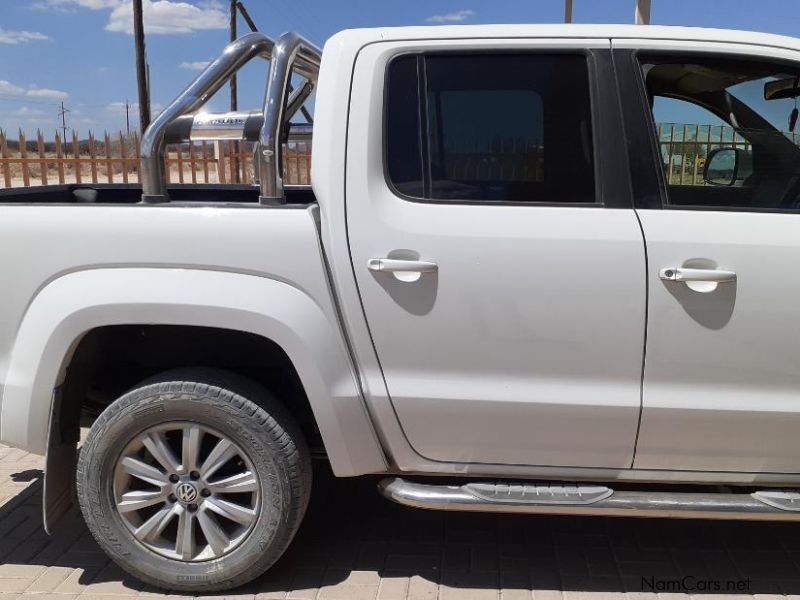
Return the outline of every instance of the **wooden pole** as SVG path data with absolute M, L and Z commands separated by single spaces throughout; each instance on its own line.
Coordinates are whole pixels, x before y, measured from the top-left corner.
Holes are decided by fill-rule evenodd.
M 30 187 L 29 167 L 28 166 L 27 155 L 26 138 L 23 131 L 20 128 L 19 133 L 19 143 L 20 157 L 22 159 L 22 165 L 23 187 Z
M 229 9 L 229 38 L 232 43 L 237 39 L 237 5 L 236 0 L 230 0 Z M 230 79 L 230 109 L 233 113 L 238 109 L 237 92 L 237 79 L 235 73 Z
M 98 183 L 97 174 L 97 162 L 96 151 L 95 138 L 93 133 L 89 131 L 88 143 L 89 143 L 90 164 L 91 176 L 91 180 L 94 184 Z
M 635 15 L 635 24 L 640 25 L 650 25 L 650 10 L 651 0 L 636 0 Z
M 136 68 L 138 92 L 140 123 L 140 133 L 143 133 L 150 123 L 150 99 L 149 84 L 147 73 L 145 41 L 143 19 L 143 13 L 142 0 L 133 0 L 133 14 L 136 60 Z
M 81 171 L 82 165 L 80 153 L 80 147 L 77 133 L 73 128 L 72 133 L 72 149 L 74 156 L 74 168 L 76 183 L 81 184 L 82 180 Z
M 229 7 L 229 26 L 230 32 L 229 38 L 232 43 L 237 39 L 237 4 L 236 0 L 230 0 Z M 231 183 L 239 183 L 239 174 L 238 155 L 239 147 L 238 143 L 234 142 L 231 154 Z M 230 77 L 230 109 L 233 113 L 238 110 L 238 99 L 237 78 L 235 74 Z
M 59 184 L 65 184 L 65 176 L 62 147 L 62 142 L 61 137 L 56 130 L 55 137 L 55 147 L 57 162 L 57 169 Z
M 123 183 L 128 184 L 128 166 L 127 149 L 125 137 L 120 130 L 119 135 L 119 140 L 120 154 L 121 158 Z
M 3 159 L 8 159 L 10 155 L 8 150 L 5 130 L 0 130 L 0 154 Z M 3 163 L 3 172 L 5 187 L 10 188 L 12 184 L 10 164 L 4 160 Z
M 573 0 L 565 0 L 565 10 L 564 23 L 572 23 L 573 7 Z

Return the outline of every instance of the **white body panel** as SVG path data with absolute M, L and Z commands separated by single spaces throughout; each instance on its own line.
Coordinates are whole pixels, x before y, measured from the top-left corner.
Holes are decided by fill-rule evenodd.
M 649 273 L 649 313 L 642 421 L 634 466 L 638 468 L 752 472 L 800 472 L 800 372 L 800 303 L 800 215 L 678 210 L 639 210 L 648 245 Z M 685 283 L 659 280 L 659 268 L 684 265 L 685 261 L 703 259 L 711 266 L 736 272 L 736 282 L 719 283 L 714 291 L 693 291 Z
M 347 165 L 346 198 L 351 255 L 364 309 L 392 402 L 410 445 L 430 460 L 471 463 L 558 465 L 625 468 L 631 464 L 639 414 L 644 315 L 644 245 L 633 210 L 608 210 L 598 207 L 492 206 L 424 203 L 400 199 L 385 183 L 382 160 L 383 84 L 387 60 L 398 53 L 443 46 L 436 43 L 373 44 L 360 52 L 354 72 Z M 447 49 L 513 49 L 609 47 L 604 40 L 568 41 L 471 40 L 447 43 Z M 409 255 L 438 264 L 438 273 L 425 273 L 416 281 L 400 281 L 390 273 L 368 271 L 368 259 Z
M 442 206 L 411 203 L 392 195 L 383 179 L 380 117 L 384 63 L 390 54 L 412 48 L 498 48 L 609 47 L 692 48 L 796 59 L 800 41 L 794 38 L 718 30 L 648 26 L 484 25 L 473 27 L 419 27 L 344 31 L 326 43 L 317 94 L 312 172 L 319 209 L 319 238 L 312 211 L 213 206 L 0 206 L 0 275 L 6 283 L 0 321 L 0 379 L 5 385 L 0 412 L 0 440 L 43 453 L 53 390 L 76 343 L 91 328 L 114 323 L 196 324 L 249 331 L 279 342 L 297 367 L 337 475 L 384 471 L 473 474 L 505 477 L 609 480 L 614 479 L 787 484 L 800 482 L 794 431 L 798 418 L 792 408 L 799 382 L 792 369 L 798 349 L 793 338 L 793 278 L 769 276 L 778 268 L 794 270 L 796 216 L 694 213 L 688 221 L 669 211 L 641 216 L 652 248 L 646 277 L 641 233 L 633 210 L 599 208 Z M 698 256 L 710 258 L 739 275 L 734 309 L 722 328 L 704 327 L 657 278 L 657 268 Z M 409 284 L 366 270 L 367 260 L 410 249 L 439 265 L 439 272 Z M 633 456 L 638 421 L 648 276 L 651 302 L 643 419 L 636 460 Z
M 0 277 L 15 284 L 6 288 L 0 325 L 0 350 L 2 357 L 3 400 L 0 409 L 0 440 L 35 452 L 44 453 L 53 390 L 74 346 L 90 328 L 113 324 L 153 324 L 198 325 L 248 331 L 276 341 L 293 360 L 318 419 L 335 470 L 345 474 L 383 470 L 385 464 L 363 406 L 363 401 L 338 326 L 320 255 L 313 215 L 310 211 L 212 207 L 80 206 L 0 207 L 0 255 L 8 258 L 0 264 Z M 20 261 L 20 252 L 36 239 L 36 254 Z

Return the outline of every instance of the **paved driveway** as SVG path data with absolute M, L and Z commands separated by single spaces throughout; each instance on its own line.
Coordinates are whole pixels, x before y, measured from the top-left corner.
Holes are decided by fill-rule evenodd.
M 680 600 L 688 596 L 661 593 L 657 599 L 652 590 L 700 594 L 760 596 L 771 594 L 800 595 L 800 525 L 787 524 L 550 517 L 441 513 L 408 509 L 384 501 L 375 491 L 376 479 L 336 480 L 321 469 L 315 481 L 315 493 L 306 521 L 287 555 L 266 575 L 246 588 L 227 594 L 243 600 L 286 598 L 360 600 L 459 599 L 593 600 L 598 597 L 637 600 Z M 0 599 L 80 600 L 163 596 L 126 576 L 107 560 L 77 517 L 53 538 L 45 535 L 41 527 L 41 458 L 0 446 Z

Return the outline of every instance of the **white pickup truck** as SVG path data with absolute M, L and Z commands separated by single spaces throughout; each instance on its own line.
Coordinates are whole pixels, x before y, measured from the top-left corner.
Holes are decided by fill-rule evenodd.
M 103 548 L 129 572 L 157 586 L 185 590 L 219 590 L 242 584 L 268 569 L 286 549 L 303 517 L 312 487 L 311 455 L 326 459 L 338 477 L 385 473 L 378 490 L 392 500 L 419 508 L 536 513 L 800 520 L 800 351 L 800 150 L 795 129 L 800 88 L 800 40 L 754 33 L 669 27 L 533 25 L 352 30 L 334 35 L 321 51 L 294 33 L 275 41 L 255 32 L 231 44 L 149 127 L 142 144 L 142 187 L 74 185 L 0 191 L 0 280 L 5 282 L 0 323 L 0 442 L 46 455 L 45 524 L 51 531 L 77 498 L 87 524 Z M 166 142 L 218 138 L 257 140 L 258 184 L 238 187 L 166 186 L 162 166 Z M 208 116 L 196 111 L 243 64 L 256 57 L 271 59 L 263 112 Z M 313 191 L 282 185 L 281 150 L 287 138 L 311 133 L 290 120 L 314 89 Z M 91 428 L 78 452 L 81 424 Z

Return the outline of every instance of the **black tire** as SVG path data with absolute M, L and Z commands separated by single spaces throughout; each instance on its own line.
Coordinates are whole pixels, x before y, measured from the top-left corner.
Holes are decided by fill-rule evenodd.
M 77 489 L 80 506 L 87 526 L 99 544 L 116 563 L 142 581 L 162 588 L 192 592 L 225 590 L 242 585 L 263 573 L 277 561 L 291 542 L 305 514 L 311 490 L 311 465 L 309 453 L 301 432 L 289 412 L 264 388 L 238 375 L 214 369 L 196 368 L 170 371 L 142 383 L 108 406 L 94 423 L 81 449 L 77 473 Z M 189 422 L 214 428 L 236 444 L 247 454 L 258 477 L 257 489 L 261 499 L 256 518 L 247 536 L 226 555 L 197 562 L 187 562 L 160 555 L 137 540 L 117 509 L 114 493 L 114 472 L 121 452 L 132 439 L 149 428 L 173 421 Z

